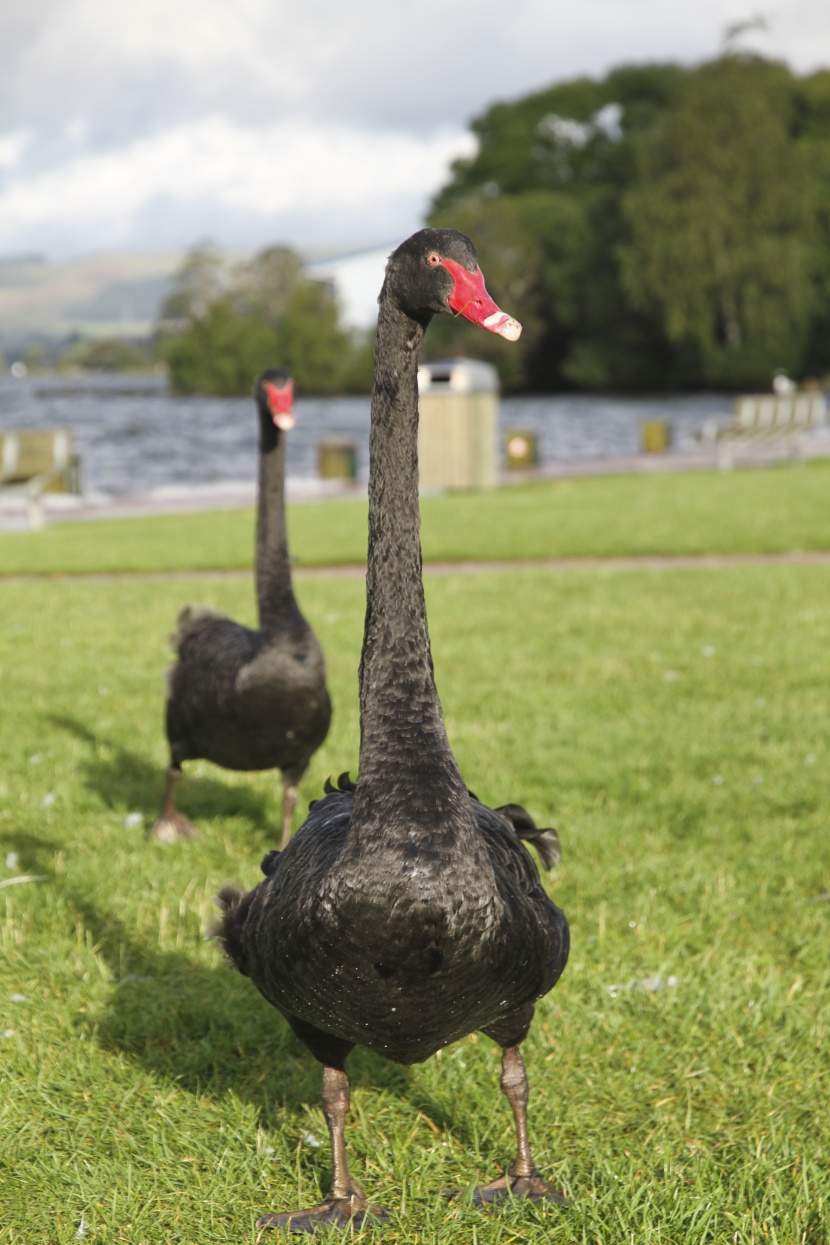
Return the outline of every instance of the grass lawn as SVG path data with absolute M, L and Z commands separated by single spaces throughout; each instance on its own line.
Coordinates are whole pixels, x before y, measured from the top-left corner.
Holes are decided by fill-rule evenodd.
M 803 466 L 787 465 L 761 470 L 561 480 L 504 488 L 496 492 L 425 497 L 422 502 L 424 555 L 427 560 L 536 559 L 565 556 L 830 550 L 830 460 L 817 460 Z M 232 568 L 251 565 L 253 539 L 252 510 L 55 525 L 41 532 L 0 533 L 0 574 Z M 364 562 L 366 547 L 366 501 L 350 499 L 292 505 L 289 520 L 292 552 L 303 565 Z
M 407 1071 L 360 1050 L 350 1060 L 354 1103 L 347 1132 L 355 1176 L 371 1196 L 402 1214 L 365 1238 L 411 1245 L 610 1245 L 718 1242 L 824 1245 L 830 1240 L 830 1052 L 830 912 L 828 691 L 830 684 L 830 567 L 781 566 L 627 574 L 518 572 L 427 580 L 436 670 L 452 741 L 469 784 L 486 801 L 520 800 L 561 834 L 565 858 L 549 885 L 572 922 L 573 957 L 557 989 L 540 1004 L 525 1052 L 531 1084 L 531 1132 L 539 1168 L 573 1195 L 568 1209 L 514 1203 L 484 1210 L 444 1202 L 441 1189 L 495 1177 L 513 1157 L 513 1128 L 499 1090 L 497 1049 L 474 1036 Z M 162 793 L 164 640 L 183 600 L 201 600 L 252 620 L 250 583 L 219 581 L 6 584 L 0 648 L 1 882 L 23 873 L 44 879 L 2 888 L 0 1237 L 10 1245 L 254 1243 L 256 1215 L 316 1201 L 331 1175 L 316 1065 L 249 983 L 226 968 L 205 936 L 221 882 L 253 883 L 280 819 L 277 775 L 232 775 L 198 762 L 180 787 L 180 806 L 201 825 L 200 839 L 171 847 L 147 842 L 130 813 L 151 821 Z M 357 763 L 356 671 L 363 617 L 362 583 L 321 577 L 298 586 L 327 654 L 336 717 L 303 785 L 303 802 L 319 793 L 323 779 Z M 536 492 L 564 519 L 600 482 L 503 494 L 517 515 Z M 786 471 L 694 481 L 710 494 L 783 481 Z M 792 489 L 791 530 L 807 531 L 810 506 Z M 642 482 L 640 497 L 687 487 L 681 478 Z M 79 530 L 62 528 L 31 539 L 46 570 L 48 541 Z M 127 531 L 129 523 L 85 528 L 90 558 L 94 533 Z M 695 512 L 698 532 L 715 531 L 701 499 Z M 826 470 L 803 470 L 804 490 L 830 478 Z M 658 976 L 676 982 L 652 992 L 634 984 Z M 621 547 L 636 528 L 620 511 Z M 474 522 L 457 539 L 482 535 Z

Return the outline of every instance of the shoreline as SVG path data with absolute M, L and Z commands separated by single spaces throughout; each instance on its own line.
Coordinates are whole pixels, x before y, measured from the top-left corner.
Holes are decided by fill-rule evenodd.
M 64 523 L 155 516 L 170 516 L 216 510 L 253 507 L 256 500 L 256 480 L 232 480 L 194 485 L 165 485 L 135 493 L 118 495 L 96 492 L 81 495 L 44 493 L 41 502 L 46 527 Z M 644 475 L 719 470 L 715 447 L 697 447 L 690 450 L 553 462 L 528 470 L 500 471 L 497 488 L 554 480 L 626 475 Z M 286 480 L 286 493 L 289 504 L 349 498 L 366 499 L 368 483 L 364 480 L 331 480 L 294 476 Z M 774 445 L 734 448 L 734 468 L 738 470 L 771 467 L 793 461 L 785 443 Z M 29 532 L 25 496 L 18 492 L 4 496 L 0 490 L 0 532 Z M 822 430 L 820 434 L 802 439 L 802 461 L 830 457 L 830 430 Z

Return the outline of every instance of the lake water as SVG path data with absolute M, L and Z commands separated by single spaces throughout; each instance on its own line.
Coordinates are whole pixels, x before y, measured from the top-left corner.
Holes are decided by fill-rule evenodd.
M 251 398 L 170 397 L 161 381 L 101 376 L 80 382 L 51 379 L 0 380 L 0 428 L 71 427 L 81 459 L 84 491 L 123 495 L 165 486 L 252 480 L 256 473 L 258 422 Z M 647 419 L 667 419 L 673 428 L 672 453 L 682 454 L 695 446 L 693 435 L 709 415 L 728 416 L 733 402 L 728 396 L 708 395 L 645 398 L 579 395 L 502 398 L 500 413 L 501 431 L 514 428 L 536 432 L 541 463 L 585 461 L 636 454 L 640 449 L 640 424 Z M 368 474 L 369 397 L 336 398 L 299 398 L 295 403 L 296 427 L 289 436 L 287 472 L 292 477 L 313 478 L 317 473 L 317 443 L 324 438 L 342 435 L 356 443 L 359 476 Z

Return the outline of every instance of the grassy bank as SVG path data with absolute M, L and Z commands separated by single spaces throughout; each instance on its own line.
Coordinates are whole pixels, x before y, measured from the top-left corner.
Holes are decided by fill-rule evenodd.
M 444 1202 L 442 1187 L 492 1178 L 512 1159 L 512 1132 L 492 1044 L 473 1037 L 408 1071 L 360 1051 L 352 1058 L 353 1108 L 347 1134 L 356 1177 L 376 1199 L 404 1214 L 371 1239 L 451 1245 L 722 1242 L 823 1245 L 830 1239 L 830 1126 L 826 1111 L 830 1001 L 827 812 L 830 795 L 826 689 L 830 680 L 830 573 L 826 568 L 769 567 L 624 575 L 516 573 L 427 581 L 434 653 L 450 736 L 468 781 L 484 800 L 519 799 L 561 834 L 565 857 L 550 886 L 572 924 L 573 958 L 557 990 L 541 1004 L 525 1050 L 532 1090 L 531 1130 L 539 1166 L 574 1197 L 567 1210 L 518 1204 L 482 1211 Z M 251 885 L 278 822 L 279 787 L 275 775 L 233 775 L 196 763 L 181 788 L 181 806 L 202 827 L 199 840 L 170 847 L 148 843 L 130 813 L 150 822 L 160 798 L 165 757 L 161 720 L 164 639 L 183 599 L 203 600 L 250 621 L 252 596 L 246 582 L 6 584 L 0 649 L 3 881 L 20 874 L 45 878 L 0 891 L 2 926 L 2 1236 L 12 1245 L 254 1243 L 256 1214 L 315 1201 L 331 1173 L 315 1065 L 277 1016 L 204 940 L 216 888 L 227 879 Z M 327 652 L 335 710 L 332 732 L 303 783 L 302 803 L 319 792 L 323 778 L 357 763 L 356 673 L 364 605 L 359 581 L 303 580 L 301 598 Z M 540 491 L 559 515 L 590 484 Z M 722 481 L 728 487 L 785 478 L 771 471 Z M 634 984 L 656 976 L 677 982 L 652 992 Z
M 739 472 L 592 478 L 507 487 L 491 493 L 426 497 L 422 504 L 423 552 L 427 560 L 525 559 L 679 553 L 744 553 L 830 549 L 830 460 Z M 168 517 L 64 524 L 33 533 L 0 533 L 0 574 L 234 568 L 251 566 L 254 512 L 247 510 Z M 366 505 L 354 499 L 292 505 L 289 520 L 292 552 L 301 565 L 321 565 L 364 562 L 366 545 Z

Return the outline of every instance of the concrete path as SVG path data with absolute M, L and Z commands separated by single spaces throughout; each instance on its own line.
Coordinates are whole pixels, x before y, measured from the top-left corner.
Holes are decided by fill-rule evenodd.
M 785 565 L 830 566 L 830 551 L 795 551 L 768 553 L 726 554 L 652 555 L 616 557 L 577 557 L 511 561 L 501 560 L 449 562 L 425 562 L 423 569 L 425 577 L 443 577 L 529 570 L 556 572 L 579 570 L 611 572 L 641 570 L 656 571 L 671 570 L 728 569 L 742 566 Z M 0 583 L 9 585 L 48 581 L 81 583 L 154 582 L 201 580 L 234 580 L 253 579 L 253 568 L 226 569 L 73 573 L 0 575 Z M 361 579 L 365 577 L 365 566 L 354 564 L 324 566 L 294 566 L 291 573 L 298 578 L 338 578 Z

